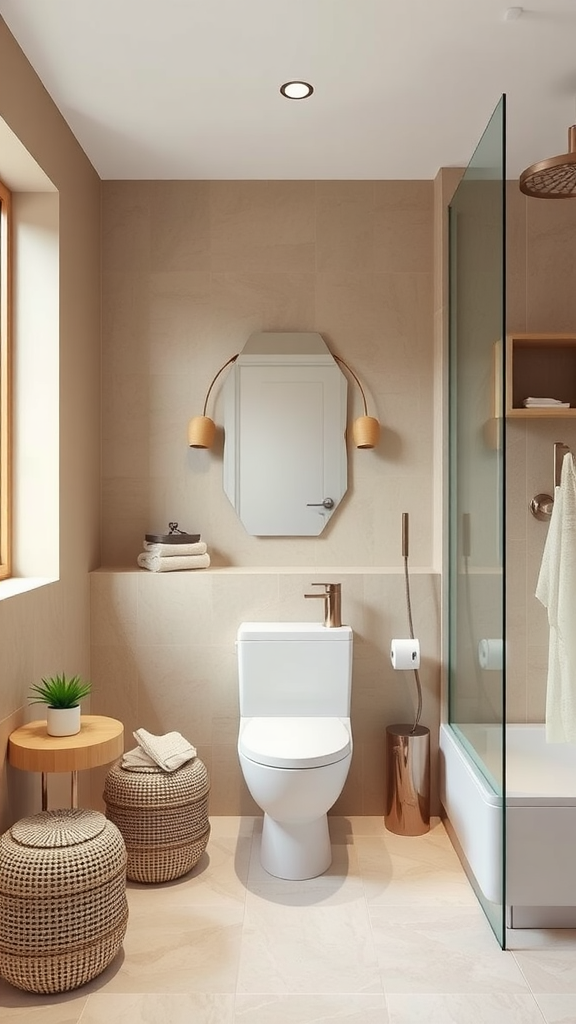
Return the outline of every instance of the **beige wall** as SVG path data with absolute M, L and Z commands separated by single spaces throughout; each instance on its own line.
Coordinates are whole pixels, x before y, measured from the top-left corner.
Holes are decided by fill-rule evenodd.
M 400 512 L 410 511 L 413 566 L 432 566 L 433 411 L 433 182 L 190 181 L 186 182 L 103 182 L 103 565 L 133 566 L 145 532 L 166 532 L 168 521 L 176 520 L 191 532 L 200 532 L 208 544 L 214 566 L 401 566 Z M 248 537 L 222 489 L 222 452 L 189 450 L 186 441 L 187 419 L 201 411 L 208 384 L 219 367 L 258 330 L 318 331 L 332 350 L 350 364 L 367 389 L 369 406 L 383 424 L 382 440 L 375 451 L 350 450 L 348 495 L 319 539 Z M 351 414 L 361 412 L 359 391 L 351 387 Z M 223 422 L 216 385 L 216 419 Z
M 128 746 L 135 746 L 130 733 L 141 726 L 158 735 L 175 729 L 194 742 L 211 775 L 210 809 L 213 814 L 255 813 L 242 779 L 236 751 L 239 721 L 235 640 L 239 622 L 267 620 L 305 621 L 318 619 L 317 603 L 303 600 L 312 583 L 326 578 L 325 572 L 279 569 L 221 569 L 183 573 L 101 570 L 91 574 L 93 621 L 92 675 L 96 688 L 92 703 L 95 711 L 119 717 L 125 724 Z M 382 814 L 384 807 L 384 745 L 386 724 L 413 722 L 415 703 L 414 674 L 392 670 L 389 659 L 390 637 L 407 635 L 403 575 L 393 571 L 331 571 L 328 578 L 342 583 L 342 616 L 354 631 L 352 718 L 354 752 L 350 775 L 334 813 L 355 814 Z M 413 616 L 424 654 L 420 674 L 424 694 L 422 723 L 431 727 L 434 807 L 436 803 L 436 753 L 439 712 L 439 608 L 439 578 L 430 573 L 416 573 L 412 580 Z M 103 773 L 93 772 L 93 806 L 101 797 Z
M 31 715 L 24 700 L 31 680 L 60 669 L 90 673 L 95 684 L 93 710 L 122 717 L 128 732 L 140 725 L 159 732 L 178 727 L 196 743 L 213 776 L 212 813 L 233 813 L 250 806 L 236 763 L 237 703 L 233 637 L 240 620 L 252 618 L 314 618 L 317 606 L 302 596 L 326 572 L 343 583 L 343 611 L 355 634 L 353 721 L 356 756 L 337 811 L 380 814 L 383 804 L 383 731 L 388 722 L 410 721 L 414 706 L 413 679 L 389 668 L 388 639 L 406 632 L 400 537 L 400 512 L 410 512 L 415 625 L 423 646 L 424 723 L 430 726 L 434 744 L 438 721 L 442 467 L 441 360 L 445 303 L 441 292 L 433 296 L 433 182 L 103 182 L 103 223 L 100 229 L 100 180 L 0 20 L 0 114 L 58 189 L 60 245 L 60 579 L 51 585 L 0 601 L 0 750 L 12 728 Z M 191 452 L 186 445 L 186 420 L 201 408 L 207 385 L 218 367 L 256 330 L 318 330 L 336 354 L 350 363 L 366 387 L 370 408 L 383 422 L 382 440 L 376 452 L 349 451 L 349 494 L 320 539 L 263 539 L 247 537 L 221 489 L 221 452 Z M 509 425 L 508 593 L 510 718 L 534 720 L 542 718 L 547 642 L 546 617 L 533 595 L 546 529 L 525 511 L 532 493 L 550 488 L 551 443 L 559 439 L 576 446 L 576 428 L 541 423 Z M 508 319 L 510 330 L 573 331 L 576 318 L 575 264 L 576 204 L 526 200 L 510 185 Z M 209 572 L 159 576 L 133 570 L 144 531 L 163 529 L 172 518 L 207 539 L 214 567 Z M 38 782 L 3 766 L 0 782 L 0 824 L 38 806 Z M 103 386 L 100 392 L 100 312 L 103 317 Z M 89 580 L 93 600 L 91 662 L 89 651 Z M 350 416 L 360 412 L 359 394 L 351 387 Z M 102 776 L 94 775 L 93 798 L 99 798 Z M 98 286 L 102 243 L 102 306 Z M 100 562 L 100 525 L 103 569 L 88 575 Z M 100 442 L 104 469 L 100 491 Z
M 238 703 L 234 639 L 242 619 L 318 619 L 319 604 L 303 600 L 312 582 L 327 578 L 342 581 L 344 618 L 354 629 L 353 729 L 355 746 L 352 771 L 336 810 L 345 813 L 381 813 L 384 805 L 384 736 L 386 723 L 412 721 L 415 704 L 413 676 L 391 671 L 388 654 L 390 638 L 408 634 L 401 556 L 401 512 L 410 512 L 415 626 L 423 645 L 424 724 L 431 726 L 435 759 L 439 682 L 438 579 L 433 570 L 434 356 L 433 315 L 433 182 L 212 182 L 103 182 L 103 565 L 125 571 L 101 571 L 92 576 L 94 708 L 123 717 L 129 732 L 140 725 L 157 733 L 176 728 L 188 734 L 211 770 L 211 813 L 238 813 L 251 807 L 237 764 Z M 350 364 L 367 389 L 369 408 L 383 422 L 382 440 L 375 451 L 350 450 L 348 495 L 320 538 L 255 538 L 247 535 L 222 490 L 222 445 L 211 453 L 188 450 L 185 433 L 189 417 L 201 411 L 206 390 L 216 370 L 257 330 L 319 331 L 331 349 Z M 161 575 L 132 571 L 145 532 L 164 532 L 170 519 L 203 536 L 209 546 L 213 568 L 207 572 Z M 351 387 L 350 416 L 360 413 L 360 395 Z M 221 423 L 221 404 L 216 398 L 216 418 Z M 95 800 L 102 789 L 95 776 Z
M 529 501 L 539 492 L 551 494 L 553 487 L 553 443 L 560 440 L 576 451 L 576 424 L 574 420 L 515 420 L 507 422 L 507 547 L 506 570 L 507 591 L 508 673 L 507 689 L 509 721 L 544 721 L 548 641 L 547 613 L 534 596 L 548 525 L 536 520 L 528 510 Z M 507 295 L 508 327 L 511 332 L 574 332 L 576 325 L 576 203 L 569 201 L 548 201 L 524 197 L 513 182 L 508 187 L 508 262 Z
M 11 769 L 4 764 L 7 736 L 13 728 L 38 714 L 27 707 L 26 696 L 31 682 L 45 674 L 63 670 L 88 674 L 90 670 L 89 633 L 89 573 L 99 562 L 100 384 L 100 181 L 88 160 L 0 18 L 0 115 L 52 182 L 59 193 L 60 385 L 60 515 L 60 572 L 58 582 L 7 598 L 0 588 L 0 804 L 0 828 L 25 812 L 39 810 L 39 781 Z M 37 521 L 43 520 L 41 503 L 35 510 Z

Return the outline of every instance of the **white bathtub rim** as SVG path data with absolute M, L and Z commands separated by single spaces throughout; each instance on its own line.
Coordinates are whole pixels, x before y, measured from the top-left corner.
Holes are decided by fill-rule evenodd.
M 527 805 L 538 807 L 576 807 L 576 771 L 571 777 L 574 781 L 574 791 L 570 793 L 555 792 L 549 789 L 545 792 L 540 792 L 533 789 L 522 789 L 506 786 L 506 807 L 519 807 Z M 466 771 L 474 781 L 475 785 L 485 802 L 493 806 L 502 807 L 502 796 L 494 791 L 488 779 L 477 764 L 471 760 L 465 745 L 460 744 L 459 738 L 449 723 L 441 723 L 441 731 L 458 750 L 462 748 L 467 756 L 462 759 Z M 536 741 L 536 749 L 543 746 L 550 755 L 562 755 L 574 746 L 542 743 L 545 733 L 545 725 L 541 723 L 511 723 L 506 726 L 507 734 L 530 738 L 528 742 L 533 746 Z M 471 740 L 464 734 L 465 724 L 462 730 L 466 741 L 472 745 Z M 506 775 L 510 774 L 510 764 L 508 764 Z
M 474 785 L 484 802 L 496 807 L 502 807 L 502 796 L 497 794 L 489 785 L 488 781 L 482 773 L 479 767 L 474 763 L 470 759 L 465 748 L 463 748 L 449 723 L 441 723 L 440 728 L 441 735 L 444 735 L 461 759 L 463 768 Z M 460 752 L 462 749 L 467 756 L 462 756 Z
M 576 908 L 576 875 L 573 852 L 576 847 L 576 798 L 533 797 L 529 792 L 507 802 L 506 815 L 494 802 L 494 794 L 489 792 L 482 776 L 451 728 L 443 723 L 440 733 L 440 786 L 442 803 L 463 855 L 481 892 L 490 903 L 498 904 L 502 897 L 503 841 L 506 832 L 506 904 L 515 909 L 520 927 L 566 927 L 571 918 L 567 909 L 564 924 L 558 924 L 557 907 Z M 572 752 L 565 751 L 569 763 Z M 558 751 L 562 764 L 564 754 Z M 544 727 L 540 726 L 540 739 Z M 487 794 L 493 799 L 489 804 Z

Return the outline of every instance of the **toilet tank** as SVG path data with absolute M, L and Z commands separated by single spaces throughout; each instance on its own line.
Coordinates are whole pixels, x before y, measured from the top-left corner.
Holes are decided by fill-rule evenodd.
M 352 629 L 348 626 L 328 628 L 318 623 L 246 622 L 239 626 L 236 643 L 238 662 L 240 713 L 242 717 L 269 717 L 329 716 L 350 718 L 352 667 Z

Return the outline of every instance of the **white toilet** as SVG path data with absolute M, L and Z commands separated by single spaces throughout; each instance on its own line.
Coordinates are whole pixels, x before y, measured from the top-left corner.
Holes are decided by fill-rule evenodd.
M 239 682 L 240 720 L 238 751 L 243 774 L 250 793 L 264 813 L 261 862 L 268 874 L 287 879 L 309 879 L 325 872 L 332 860 L 327 813 L 342 791 L 351 764 L 352 748 L 350 713 L 352 667 L 352 629 L 348 626 L 331 628 L 315 623 L 271 623 L 241 623 L 238 632 L 237 647 Z

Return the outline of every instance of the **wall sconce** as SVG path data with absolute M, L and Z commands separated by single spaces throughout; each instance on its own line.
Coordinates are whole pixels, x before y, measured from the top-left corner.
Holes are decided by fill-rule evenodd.
M 355 419 L 353 423 L 352 432 L 355 446 L 360 449 L 372 449 L 377 445 L 380 434 L 380 424 L 377 418 L 368 415 L 367 404 L 365 393 L 359 379 L 349 365 L 340 357 L 332 353 L 333 357 L 337 363 L 341 364 L 352 376 L 359 388 L 362 396 L 364 408 L 364 415 Z
M 239 353 L 237 353 L 224 363 L 213 378 L 206 394 L 202 415 L 193 417 L 189 422 L 188 429 L 188 443 L 190 447 L 202 449 L 207 449 L 211 448 L 215 436 L 216 426 L 213 420 L 206 415 L 208 400 L 213 387 L 216 381 L 220 375 L 227 367 L 238 359 Z
M 358 386 L 362 397 L 364 408 L 364 415 L 357 418 L 353 421 L 352 433 L 355 446 L 360 449 L 372 449 L 377 445 L 380 434 L 380 425 L 378 419 L 368 415 L 366 396 L 360 380 L 351 368 L 342 358 L 331 353 L 335 361 L 346 369 Z M 202 415 L 193 417 L 189 422 L 188 429 L 188 443 L 191 448 L 206 449 L 211 448 L 215 437 L 216 426 L 213 420 L 206 415 L 209 397 L 216 381 L 224 370 L 238 359 L 240 352 L 229 359 L 222 365 L 213 378 L 206 394 Z

